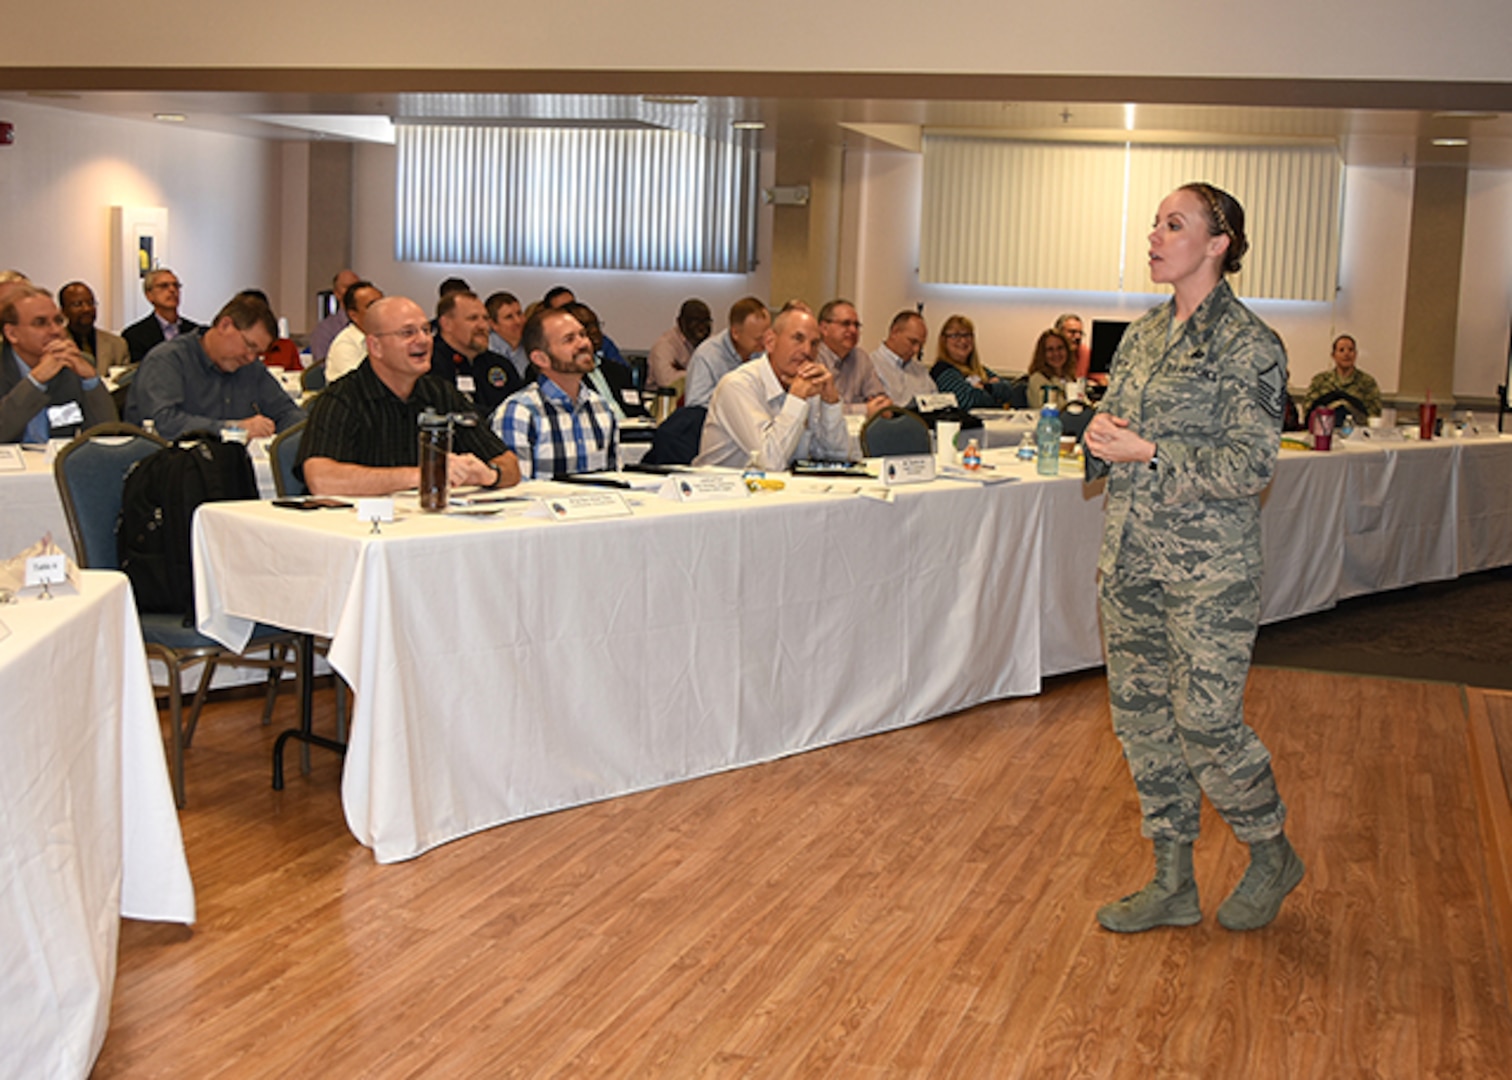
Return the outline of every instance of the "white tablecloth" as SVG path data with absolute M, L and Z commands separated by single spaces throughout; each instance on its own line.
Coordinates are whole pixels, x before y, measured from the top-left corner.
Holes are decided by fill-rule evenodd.
M 741 502 L 683 506 L 641 495 L 634 519 L 563 524 L 517 518 L 483 523 L 410 516 L 374 536 L 348 511 L 301 513 L 259 504 L 208 505 L 197 514 L 195 540 L 201 629 L 233 644 L 252 618 L 332 637 L 330 661 L 356 689 L 352 741 L 344 769 L 343 798 L 349 826 L 382 862 L 410 857 L 446 840 L 512 819 L 750 763 L 916 722 L 992 698 L 1039 690 L 1039 564 L 1046 485 L 941 483 L 927 490 L 902 490 L 891 505 L 863 498 L 772 493 Z
M 357 713 L 342 789 L 349 826 L 383 861 L 401 859 L 488 825 L 908 724 L 991 698 L 1037 692 L 1040 678 L 1101 663 L 1095 577 L 1103 501 L 1069 462 L 1050 480 L 994 450 L 986 458 L 1018 481 L 988 488 L 948 481 L 900 491 L 895 504 L 787 493 L 693 509 L 642 496 L 634 519 L 561 525 L 519 518 L 473 522 L 411 516 L 374 537 L 348 512 L 302 513 L 253 504 L 207 506 L 197 518 L 195 540 L 201 629 L 236 647 L 253 619 L 334 638 L 330 660 L 357 690 Z M 1262 507 L 1265 621 L 1328 608 L 1362 586 L 1384 588 L 1512 562 L 1512 440 L 1282 454 Z M 1379 556 L 1371 586 L 1362 580 L 1372 551 Z
M 71 558 L 76 557 L 63 508 L 58 495 L 50 457 L 39 451 L 22 451 L 27 470 L 23 472 L 0 471 L 0 559 L 11 557 L 35 543 L 46 533 L 51 533 L 54 540 Z
M 0 794 L 0 1075 L 22 1078 L 87 1076 L 107 1030 L 120 916 L 187 923 L 194 921 L 194 897 L 175 810 L 138 624 L 125 576 L 111 572 L 84 572 L 79 594 L 0 607 L 0 620 L 10 633 L 0 641 L 0 726 L 7 762 L 7 778 Z
M 58 545 L 72 558 L 77 558 L 55 481 L 51 455 L 38 451 L 22 451 L 27 467 L 25 472 L 0 471 L 0 558 L 8 558 L 35 543 L 49 531 Z M 272 498 L 275 492 L 270 464 L 264 448 L 254 447 L 252 457 L 262 498 Z

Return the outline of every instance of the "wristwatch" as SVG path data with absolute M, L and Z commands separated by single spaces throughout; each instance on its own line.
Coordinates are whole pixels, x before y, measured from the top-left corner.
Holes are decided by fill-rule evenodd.
M 486 463 L 492 470 L 494 475 L 493 482 L 489 485 L 490 489 L 496 489 L 502 484 L 502 471 L 496 463 L 491 461 Z
M 1158 448 L 1157 446 L 1148 462 L 1148 469 L 1153 472 L 1158 471 Z

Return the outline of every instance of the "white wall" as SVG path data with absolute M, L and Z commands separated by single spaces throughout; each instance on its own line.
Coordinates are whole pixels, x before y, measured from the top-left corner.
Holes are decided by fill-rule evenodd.
M 110 309 L 109 241 L 110 209 L 113 205 L 166 207 L 169 211 L 167 263 L 184 280 L 183 312 L 196 319 L 209 318 L 238 289 L 259 284 L 277 299 L 278 163 L 275 144 L 160 124 L 104 118 L 30 104 L 6 103 L 3 114 L 16 125 L 16 143 L 0 150 L 0 266 L 20 269 L 36 282 L 52 289 L 74 278 L 90 282 L 101 304 L 100 325 L 114 329 L 135 318 Z
M 1348 168 L 1345 172 L 1344 220 L 1341 238 L 1340 291 L 1334 305 L 1336 316 L 1321 337 L 1315 336 L 1308 342 L 1309 352 L 1292 351 L 1292 384 L 1305 386 L 1312 375 L 1329 367 L 1332 339 L 1344 332 L 1355 337 L 1359 350 L 1358 365 L 1376 378 L 1385 394 L 1394 393 L 1399 383 L 1413 188 L 1413 170 L 1405 168 Z
M 645 350 L 673 324 L 682 300 L 695 296 L 710 304 L 716 333 L 725 327 L 728 309 L 746 294 L 766 298 L 770 285 L 771 211 L 764 207 L 758 218 L 758 266 L 750 275 L 665 273 L 622 271 L 550 270 L 536 268 L 400 262 L 395 259 L 395 172 L 397 155 L 393 146 L 359 145 L 354 156 L 353 269 L 374 282 L 387 293 L 407 295 L 429 310 L 435 306 L 438 283 L 450 276 L 462 276 L 482 298 L 499 289 L 514 293 L 526 306 L 557 284 L 567 285 L 598 314 L 605 331 L 622 349 Z M 771 184 L 771 155 L 763 154 L 761 184 Z
M 1509 343 L 1509 315 L 1512 311 L 1512 172 L 1471 172 L 1467 189 L 1466 230 L 1460 288 L 1460 305 L 1456 341 L 1454 391 L 1457 396 L 1495 397 L 1495 388 L 1506 381 Z
M 866 347 L 880 341 L 892 314 L 922 301 L 933 336 L 950 314 L 964 314 L 975 322 L 983 361 L 1006 371 L 1026 370 L 1037 335 L 1066 310 L 1087 318 L 1130 319 L 1164 300 L 1161 292 L 1073 293 L 925 284 L 918 277 L 922 157 L 902 151 L 850 149 L 846 164 L 847 198 L 859 204 L 857 271 L 854 280 L 843 283 L 862 311 Z M 1294 387 L 1305 387 L 1312 375 L 1328 366 L 1330 341 L 1340 331 L 1355 334 L 1361 349 L 1361 366 L 1371 371 L 1388 393 L 1397 388 L 1412 186 L 1411 169 L 1347 169 L 1340 279 L 1344 286 L 1334 304 L 1256 301 L 1253 308 L 1284 337 L 1291 359 L 1290 379 Z M 1505 292 L 1512 277 L 1512 269 L 1500 264 L 1493 275 Z M 1130 267 L 1143 266 L 1131 254 Z

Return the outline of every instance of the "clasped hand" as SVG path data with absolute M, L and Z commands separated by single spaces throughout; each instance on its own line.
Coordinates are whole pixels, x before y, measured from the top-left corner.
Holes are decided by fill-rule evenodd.
M 47 384 L 65 368 L 70 368 L 82 379 L 94 378 L 97 373 L 92 363 L 69 338 L 60 338 L 49 343 L 44 349 L 41 357 L 31 373 L 36 382 Z
M 793 379 L 789 392 L 800 398 L 807 399 L 817 395 L 825 402 L 832 404 L 837 403 L 839 399 L 838 391 L 834 383 L 833 373 L 824 365 L 814 361 L 808 361 L 801 366 Z
M 1155 444 L 1139 436 L 1131 427 L 1128 419 L 1098 412 L 1087 426 L 1083 439 L 1084 445 L 1094 456 L 1108 462 L 1148 462 L 1155 454 Z

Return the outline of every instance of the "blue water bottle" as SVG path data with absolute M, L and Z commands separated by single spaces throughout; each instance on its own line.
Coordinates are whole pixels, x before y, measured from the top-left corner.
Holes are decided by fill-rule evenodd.
M 1044 401 L 1035 430 L 1036 446 L 1036 472 L 1043 476 L 1057 476 L 1059 471 L 1060 443 L 1063 427 L 1058 410 L 1051 400 L 1051 387 L 1044 387 Z

